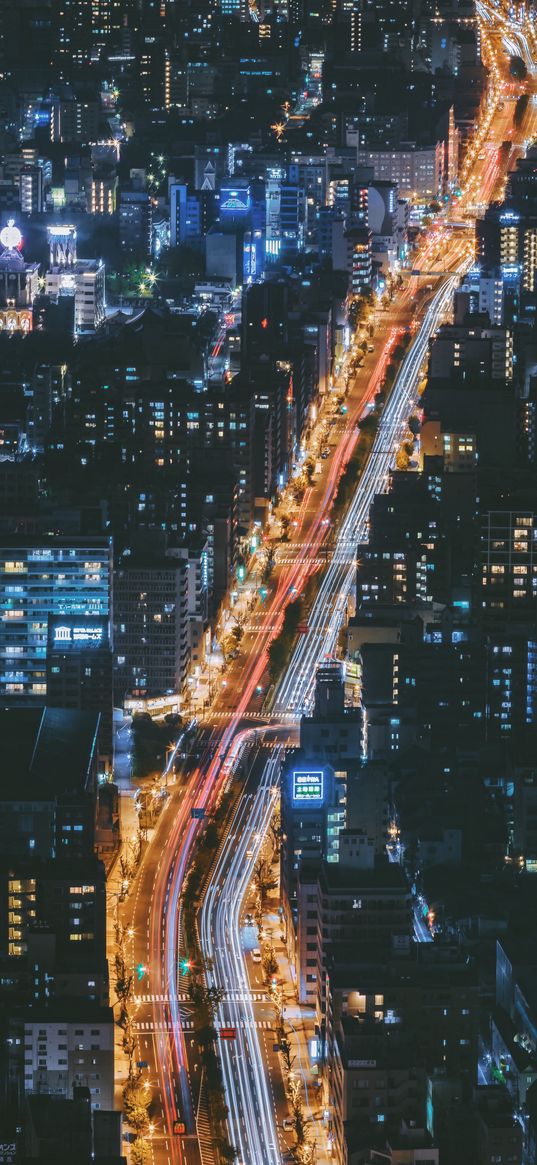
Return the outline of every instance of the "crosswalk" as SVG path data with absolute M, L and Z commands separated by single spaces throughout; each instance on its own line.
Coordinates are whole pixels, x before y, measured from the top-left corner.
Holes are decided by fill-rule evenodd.
M 141 1034 L 155 1034 L 169 1032 L 173 1031 L 173 1023 L 164 1021 L 135 1021 L 134 1025 L 136 1030 Z M 232 1025 L 240 1030 L 252 1029 L 263 1030 L 274 1030 L 274 1022 L 269 1020 L 258 1020 L 253 1022 L 242 1020 Z M 189 1032 L 194 1030 L 195 1024 L 193 1019 L 181 1015 L 181 1027 L 183 1031 Z
M 138 994 L 134 996 L 135 1002 L 140 1004 L 145 1003 L 191 1003 L 190 996 L 185 991 L 174 996 L 156 993 L 152 994 Z M 242 1002 L 246 1001 L 259 1002 L 266 1000 L 266 993 L 262 992 L 250 992 L 224 991 L 223 995 L 225 999 L 235 1002 Z
M 282 713 L 277 715 L 258 712 L 243 712 L 239 714 L 235 711 L 227 710 L 221 710 L 219 711 L 211 711 L 208 715 L 211 720 L 218 719 L 224 720 L 233 718 L 238 720 L 247 719 L 258 721 L 260 729 L 267 723 L 272 722 L 279 723 L 283 721 L 287 721 L 298 724 L 299 718 L 295 713 L 283 711 Z

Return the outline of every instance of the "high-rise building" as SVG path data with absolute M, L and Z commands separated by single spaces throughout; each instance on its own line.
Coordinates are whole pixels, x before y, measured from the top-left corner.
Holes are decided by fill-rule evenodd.
M 494 510 L 484 515 L 481 540 L 482 574 L 481 605 L 489 619 L 530 617 L 537 601 L 537 523 L 535 514 L 528 511 Z
M 153 205 L 148 193 L 141 191 L 123 191 L 120 196 L 119 213 L 119 229 L 120 243 L 123 254 L 147 258 L 151 253 L 152 235 Z
M 114 585 L 116 685 L 119 693 L 141 696 L 179 693 L 185 683 L 189 658 L 188 563 L 179 558 L 141 558 L 133 555 L 124 558 L 116 572 Z
M 62 77 L 70 76 L 75 71 L 80 70 L 93 60 L 98 59 L 99 52 L 107 45 L 112 32 L 113 22 L 116 26 L 120 10 L 115 0 L 62 0 L 62 3 L 53 5 L 55 29 L 55 61 Z
M 20 174 L 20 197 L 21 213 L 27 215 L 40 214 L 43 209 L 43 171 L 41 166 L 37 165 L 26 165 L 22 167 Z
M 0 710 L 3 762 L 0 777 L 0 852 L 6 857 L 45 859 L 61 857 L 75 861 L 92 856 L 94 851 L 97 799 L 99 715 L 93 712 L 35 707 L 6 707 Z
M 50 266 L 45 275 L 45 288 L 47 296 L 55 303 L 66 297 L 74 297 L 74 325 L 76 333 L 96 331 L 104 321 L 106 313 L 105 286 L 105 266 L 101 259 L 77 259 L 77 233 L 74 225 L 52 225 L 48 228 L 50 255 Z
M 111 613 L 111 539 L 103 537 L 81 538 L 52 537 L 48 539 L 21 535 L 3 539 L 0 549 L 0 650 L 2 661 L 0 676 L 0 691 L 3 696 L 18 702 L 39 699 L 44 702 L 47 690 L 46 664 L 49 616 L 60 616 L 83 623 L 85 617 L 109 617 Z
M 93 711 L 100 715 L 99 736 L 99 756 L 105 770 L 111 771 L 113 755 L 113 729 L 112 725 L 113 699 L 112 647 L 109 636 L 109 622 L 106 616 L 72 620 L 62 616 L 49 616 L 48 624 L 47 665 L 47 706 L 52 707 Z

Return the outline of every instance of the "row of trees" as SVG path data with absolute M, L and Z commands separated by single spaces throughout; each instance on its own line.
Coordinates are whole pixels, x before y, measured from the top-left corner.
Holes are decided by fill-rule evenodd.
M 128 1076 L 123 1091 L 123 1110 L 127 1121 L 134 1135 L 134 1140 L 131 1146 L 131 1165 L 148 1165 L 151 1155 L 149 1139 L 151 1128 L 149 1114 L 152 1097 L 148 1080 L 143 1081 L 141 1071 L 137 1066 L 138 1037 L 134 1019 L 134 991 L 133 974 L 128 971 L 125 959 L 125 951 L 128 934 L 117 916 L 115 922 L 116 951 L 115 956 L 115 988 L 119 1011 L 117 1022 L 122 1031 L 122 1042 L 123 1050 L 128 1060 Z
M 142 833 L 139 828 L 135 837 L 128 841 L 125 853 L 120 855 L 119 863 L 121 878 L 121 884 L 119 894 L 119 900 L 124 901 L 126 897 L 131 883 L 139 867 L 142 855 Z

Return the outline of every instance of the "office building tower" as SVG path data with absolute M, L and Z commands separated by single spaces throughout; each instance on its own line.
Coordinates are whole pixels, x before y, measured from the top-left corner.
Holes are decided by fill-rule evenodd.
M 297 752 L 282 777 L 281 817 L 282 825 L 281 875 L 282 908 L 286 922 L 287 939 L 290 952 L 293 958 L 297 931 L 297 898 L 301 867 L 305 861 L 335 863 L 339 862 L 339 835 L 345 824 L 346 772 L 336 774 L 331 766 L 319 762 L 316 758 L 308 759 Z
M 111 539 L 105 538 L 26 537 L 21 535 L 3 539 L 0 551 L 0 648 L 2 663 L 0 678 L 0 694 L 16 702 L 38 699 L 44 702 L 47 691 L 46 663 L 49 617 L 59 616 L 83 622 L 85 617 L 111 617 Z
M 152 236 L 153 204 L 147 192 L 129 191 L 123 191 L 120 196 L 119 211 L 119 234 L 122 253 L 127 256 L 135 256 L 141 259 L 148 258 L 151 253 Z
M 190 655 L 189 646 L 190 631 L 189 616 L 188 562 L 178 558 L 143 558 L 134 556 L 125 557 L 116 571 L 114 585 L 116 686 L 119 693 L 139 696 L 173 694 L 180 692 L 185 682 Z
M 494 510 L 484 514 L 481 537 L 482 580 L 481 605 L 488 619 L 517 619 L 530 618 L 537 601 L 537 522 L 535 513 L 524 511 Z
M 0 710 L 0 720 L 3 762 L 0 780 L 0 852 L 7 857 L 56 858 L 79 860 L 92 856 L 94 851 L 97 798 L 99 715 L 92 712 L 36 707 L 11 707 Z
M 100 51 L 105 48 L 111 35 L 114 15 L 114 24 L 117 28 L 118 8 L 114 0 L 62 0 L 62 3 L 53 5 L 55 40 L 55 62 L 62 77 L 68 77 L 87 66 L 91 61 L 99 58 Z
M 411 933 L 411 893 L 402 866 L 375 859 L 374 847 L 356 831 L 347 831 L 341 835 L 343 842 L 341 860 L 338 864 L 303 861 L 297 883 L 296 916 L 297 922 L 296 961 L 300 1000 L 316 1008 L 319 1020 L 326 1013 L 326 998 L 327 957 L 330 947 L 336 944 L 352 945 L 355 953 L 372 943 L 388 954 L 393 940 L 408 941 Z
M 20 199 L 21 213 L 24 215 L 40 214 L 43 209 L 43 170 L 41 166 L 37 165 L 26 165 L 22 167 L 20 174 Z
M 106 314 L 105 289 L 105 266 L 102 260 L 77 259 L 77 232 L 74 226 L 67 224 L 50 226 L 48 230 L 50 253 L 50 266 L 45 275 L 45 288 L 47 296 L 56 304 L 65 297 L 72 297 L 74 304 L 74 325 L 76 333 L 96 331 L 103 322 Z
M 72 858 L 63 856 L 61 850 L 56 858 L 6 855 L 0 862 L 0 958 L 7 961 L 12 976 L 16 977 L 20 994 L 43 1003 L 49 998 L 85 996 L 92 1001 L 108 1003 L 108 971 L 106 957 L 106 879 L 104 864 L 93 856 Z
M 75 97 L 71 92 L 66 93 L 54 94 L 51 100 L 50 115 L 50 135 L 52 143 L 87 143 L 96 140 L 98 136 L 100 111 L 98 102 L 81 100 Z
M 22 1094 L 54 1094 L 68 1099 L 77 1096 L 77 1089 L 83 1089 L 93 1109 L 114 1109 L 114 1015 L 112 1009 L 88 1002 L 67 999 L 51 1001 L 48 1005 L 17 1009 L 10 1017 L 9 1035 L 10 1055 L 10 1071 L 15 1075 L 19 1071 L 22 1077 Z
M 103 771 L 111 771 L 113 756 L 113 659 L 109 633 L 109 622 L 107 617 L 69 620 L 62 616 L 49 616 L 48 625 L 47 662 L 47 707 L 67 708 L 92 711 L 100 715 L 99 736 L 99 756 Z

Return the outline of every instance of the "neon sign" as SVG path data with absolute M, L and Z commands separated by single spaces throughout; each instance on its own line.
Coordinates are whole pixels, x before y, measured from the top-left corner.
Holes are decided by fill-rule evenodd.
M 295 770 L 293 773 L 293 800 L 298 801 L 322 801 L 324 790 L 324 774 L 322 770 L 315 771 L 307 770 Z
M 98 645 L 103 641 L 104 635 L 104 627 L 90 624 L 59 624 L 53 628 L 53 641 L 54 645 L 93 644 Z

